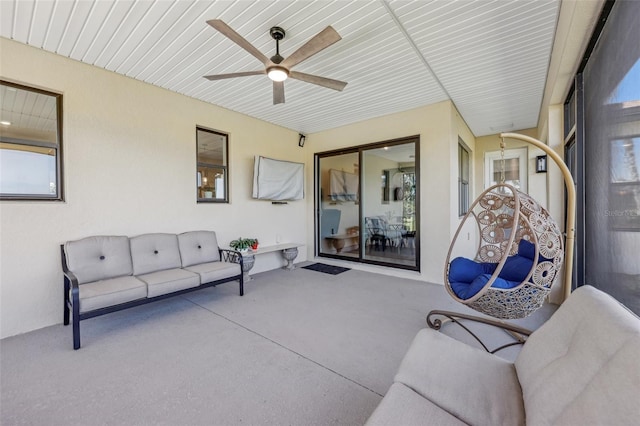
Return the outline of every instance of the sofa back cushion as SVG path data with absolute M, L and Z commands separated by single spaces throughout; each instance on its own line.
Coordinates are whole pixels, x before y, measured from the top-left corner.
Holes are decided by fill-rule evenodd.
M 79 284 L 108 279 L 122 276 L 131 275 L 133 270 L 128 236 L 93 236 L 78 240 L 66 242 L 64 248 L 68 268 L 77 277 Z
M 184 233 L 177 235 L 180 252 L 183 267 L 187 267 L 192 265 L 217 261 L 220 261 L 220 256 L 219 249 L 215 232 L 211 231 L 193 231 Z
M 574 291 L 549 320 L 529 337 L 515 362 L 516 369 L 523 393 L 527 424 L 636 424 L 640 415 L 640 406 L 637 401 L 640 390 L 640 367 L 638 361 L 640 350 L 640 319 L 608 295 L 590 286 L 583 286 Z
M 181 267 L 181 261 L 177 237 L 175 234 L 157 233 L 145 234 L 130 238 L 130 242 L 133 265 L 133 271 L 134 275 L 141 275 L 157 271 Z

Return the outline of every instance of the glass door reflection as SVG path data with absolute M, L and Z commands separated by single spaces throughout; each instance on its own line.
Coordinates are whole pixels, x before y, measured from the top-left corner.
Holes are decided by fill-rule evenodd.
M 416 243 L 416 170 L 415 163 L 416 145 L 413 141 L 409 143 L 392 144 L 365 149 L 362 153 L 362 218 L 361 222 L 363 253 L 362 260 L 385 264 L 400 265 L 417 269 Z
M 320 180 L 319 241 L 319 253 L 351 258 L 359 258 L 359 168 L 358 151 L 319 158 Z

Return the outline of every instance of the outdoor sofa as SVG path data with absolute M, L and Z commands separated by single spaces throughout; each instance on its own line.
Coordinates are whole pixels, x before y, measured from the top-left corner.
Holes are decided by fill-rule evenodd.
M 418 333 L 403 360 L 393 383 L 379 405 L 367 421 L 368 426 L 391 425 L 604 425 L 612 426 L 638 424 L 640 409 L 638 398 L 640 394 L 640 319 L 610 296 L 590 286 L 583 286 L 574 291 L 548 321 L 530 335 L 514 363 L 456 340 L 432 329 L 423 329 Z
M 133 237 L 121 236 L 94 236 L 67 242 L 61 246 L 62 266 L 64 277 L 64 326 L 72 321 L 74 350 L 80 348 L 80 321 L 90 318 L 231 281 L 238 281 L 240 297 L 243 293 L 242 255 L 238 252 L 219 248 L 215 231 L 193 231 L 179 234 L 159 233 L 146 234 Z

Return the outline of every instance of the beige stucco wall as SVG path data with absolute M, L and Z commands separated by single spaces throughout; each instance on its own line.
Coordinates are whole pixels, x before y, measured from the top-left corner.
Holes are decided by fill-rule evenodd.
M 476 142 L 450 101 L 310 135 L 303 149 L 298 147 L 296 132 L 34 48 L 0 38 L 1 57 L 0 78 L 63 94 L 64 124 L 63 133 L 65 202 L 0 202 L 0 335 L 5 337 L 62 322 L 62 280 L 59 245 L 65 241 L 101 234 L 134 235 L 150 232 L 181 232 L 197 229 L 215 229 L 222 246 L 238 236 L 258 237 L 263 245 L 274 244 L 278 240 L 304 243 L 297 261 L 313 258 L 314 224 L 314 152 L 420 134 L 422 273 L 361 265 L 356 267 L 433 282 L 442 283 L 442 272 L 449 241 L 457 225 L 457 142 L 459 133 L 472 149 Z M 195 196 L 195 128 L 197 124 L 230 134 L 230 204 L 197 204 Z M 305 163 L 305 200 L 282 205 L 251 199 L 253 155 L 261 155 Z M 260 256 L 252 273 L 280 267 L 283 262 L 277 253 Z
M 238 237 L 256 237 L 264 244 L 275 244 L 276 239 L 305 243 L 309 224 L 306 219 L 307 205 L 303 200 L 281 205 L 251 199 L 253 155 L 263 155 L 292 161 L 305 162 L 305 149 L 297 147 L 298 136 L 296 132 L 239 114 L 107 71 L 8 40 L 0 38 L 1 63 L 0 76 L 5 79 L 62 93 L 64 105 L 64 202 L 0 202 L 0 335 L 4 337 L 62 322 L 62 278 L 59 245 L 65 241 L 98 234 L 135 235 L 150 232 L 177 233 L 197 229 L 216 230 L 221 246 Z M 196 124 L 229 133 L 230 171 L 230 204 L 197 204 L 195 188 L 196 175 L 195 132 Z M 273 269 L 285 264 L 277 253 L 260 255 L 252 272 Z M 297 261 L 305 260 L 307 251 L 302 248 Z M 306 200 L 312 199 L 313 190 L 307 185 Z

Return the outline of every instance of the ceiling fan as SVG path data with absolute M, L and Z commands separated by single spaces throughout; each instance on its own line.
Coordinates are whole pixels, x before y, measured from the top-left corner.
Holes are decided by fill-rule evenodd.
M 284 82 L 288 77 L 339 91 L 343 90 L 347 83 L 341 81 L 304 73 L 290 70 L 296 65 L 308 58 L 342 39 L 339 35 L 330 25 L 313 37 L 287 58 L 283 58 L 279 53 L 279 43 L 285 36 L 285 31 L 279 27 L 272 27 L 269 34 L 276 42 L 276 54 L 270 58 L 266 56 L 224 22 L 217 19 L 207 21 L 208 24 L 244 49 L 263 63 L 266 69 L 258 71 L 250 71 L 204 76 L 211 81 L 215 80 L 265 74 L 273 81 L 273 104 L 285 103 L 284 90 Z

